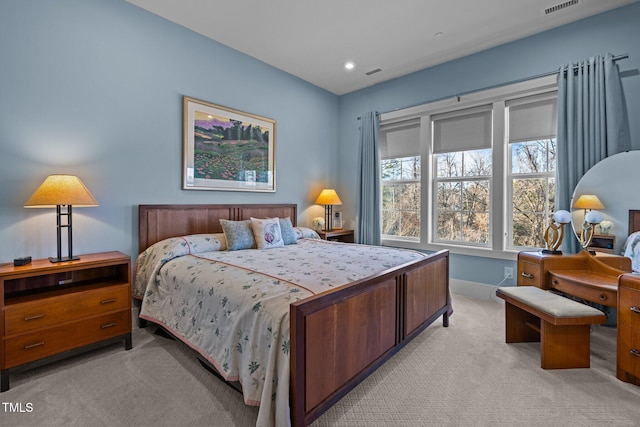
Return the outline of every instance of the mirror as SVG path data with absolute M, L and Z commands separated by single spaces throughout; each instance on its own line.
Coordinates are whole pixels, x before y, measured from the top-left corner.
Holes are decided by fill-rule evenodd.
M 604 219 L 613 222 L 613 227 L 608 233 L 615 236 L 614 252 L 619 255 L 628 235 L 628 210 L 633 209 L 640 209 L 640 156 L 639 150 L 615 154 L 601 161 L 588 170 L 578 183 L 574 192 L 571 203 L 572 209 L 572 223 L 574 231 L 578 237 L 582 229 L 582 224 L 584 217 L 584 209 L 573 209 L 573 204 L 581 195 L 590 194 L 596 195 L 605 207 L 600 212 L 604 215 Z M 602 233 L 599 226 L 595 230 L 596 234 Z

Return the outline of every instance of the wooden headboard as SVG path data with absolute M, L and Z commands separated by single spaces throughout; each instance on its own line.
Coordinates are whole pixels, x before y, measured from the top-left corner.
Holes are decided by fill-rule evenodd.
M 167 238 L 192 234 L 211 233 L 221 233 L 220 219 L 236 220 L 237 221 L 250 219 L 252 217 L 258 218 L 277 217 L 284 218 L 289 217 L 293 225 L 297 226 L 297 204 L 204 204 L 192 205 L 139 205 L 138 229 L 139 247 L 140 253 L 153 244 Z
M 640 231 L 640 210 L 629 210 L 629 224 L 628 233 L 629 235 L 633 233 L 633 232 Z

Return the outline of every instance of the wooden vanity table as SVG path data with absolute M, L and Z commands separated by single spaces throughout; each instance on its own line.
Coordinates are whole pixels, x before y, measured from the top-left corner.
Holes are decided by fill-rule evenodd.
M 603 253 L 598 253 L 594 256 L 583 250 L 579 254 L 562 255 L 545 254 L 539 251 L 534 252 L 519 252 L 518 257 L 518 267 L 517 286 L 535 286 L 546 290 L 553 289 L 589 301 L 615 308 L 617 307 L 618 277 L 622 274 L 631 271 L 631 262 L 630 258 Z

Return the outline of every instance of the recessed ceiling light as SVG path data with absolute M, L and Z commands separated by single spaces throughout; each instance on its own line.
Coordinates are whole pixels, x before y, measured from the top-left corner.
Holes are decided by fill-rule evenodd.
M 355 63 L 351 61 L 349 61 L 344 64 L 344 68 L 347 70 L 353 70 L 355 67 Z

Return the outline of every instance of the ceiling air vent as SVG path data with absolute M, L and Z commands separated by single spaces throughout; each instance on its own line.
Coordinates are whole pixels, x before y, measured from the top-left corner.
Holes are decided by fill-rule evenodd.
M 579 4 L 579 0 L 570 0 L 565 2 L 564 2 L 551 7 L 545 9 L 544 11 L 545 15 L 547 15 L 561 10 L 571 6 Z
M 372 70 L 365 73 L 367 76 L 383 71 L 379 68 Z

